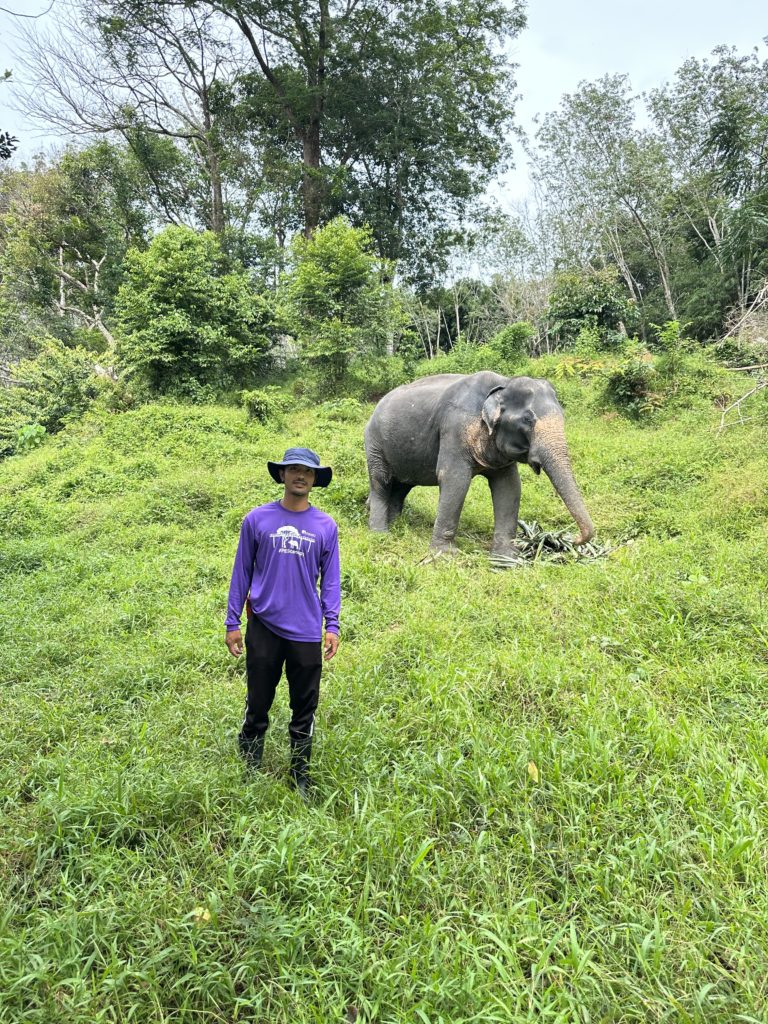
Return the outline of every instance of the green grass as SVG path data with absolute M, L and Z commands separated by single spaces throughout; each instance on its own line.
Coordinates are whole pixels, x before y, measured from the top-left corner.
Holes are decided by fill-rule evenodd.
M 423 566 L 438 496 L 433 490 L 415 491 L 391 535 L 369 535 L 365 525 L 366 477 L 361 435 L 369 409 L 342 401 L 288 416 L 279 430 L 248 423 L 240 410 L 151 405 L 126 414 L 94 414 L 29 455 L 0 464 L 0 697 L 0 1022 L 358 1022 L 433 1024 L 504 1022 L 750 1022 L 768 1020 L 768 632 L 764 575 L 768 559 L 768 471 L 765 428 L 759 421 L 716 435 L 717 410 L 702 406 L 646 427 L 606 417 L 569 381 L 567 430 L 576 472 L 608 560 L 493 571 L 487 558 L 492 522 L 488 486 L 475 480 L 465 509 L 457 558 Z M 261 774 L 247 778 L 234 745 L 245 691 L 242 670 L 222 645 L 227 585 L 241 517 L 254 505 L 277 496 L 263 463 L 299 441 L 317 449 L 337 470 L 333 487 L 314 496 L 341 524 L 344 596 L 342 648 L 324 676 L 317 730 L 315 800 L 307 807 L 286 787 L 288 709 L 282 683 Z M 547 480 L 524 470 L 522 516 L 554 531 L 570 520 Z

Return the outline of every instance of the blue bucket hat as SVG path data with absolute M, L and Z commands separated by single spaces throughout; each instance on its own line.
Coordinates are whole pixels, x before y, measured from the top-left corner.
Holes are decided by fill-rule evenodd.
M 282 462 L 267 462 L 268 471 L 273 479 L 278 483 L 283 483 L 280 479 L 279 470 L 291 465 L 302 465 L 312 468 L 315 473 L 315 486 L 327 487 L 332 478 L 332 468 L 321 466 L 318 455 L 312 450 L 305 448 L 291 448 L 285 451 Z

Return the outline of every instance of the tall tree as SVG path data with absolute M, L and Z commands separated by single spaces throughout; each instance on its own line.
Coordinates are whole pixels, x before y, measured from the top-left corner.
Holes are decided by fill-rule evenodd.
M 671 190 L 671 178 L 662 146 L 652 133 L 636 129 L 634 103 L 626 75 L 612 75 L 593 83 L 583 83 L 575 94 L 563 96 L 559 110 L 546 116 L 536 136 L 538 149 L 534 156 L 533 175 L 547 200 L 560 210 L 567 223 L 577 221 L 590 239 L 593 259 L 605 253 L 619 268 L 632 295 L 638 300 L 642 298 L 638 280 L 625 251 L 628 239 L 641 248 L 653 264 L 670 320 L 677 316 L 670 269 L 670 250 L 675 241 L 667 203 Z
M 768 273 L 768 261 L 765 256 L 768 245 L 768 60 L 761 60 L 756 50 L 742 56 L 731 47 L 717 47 L 709 60 L 688 59 L 682 66 L 671 84 L 648 95 L 649 107 L 665 146 L 675 177 L 677 206 L 691 232 L 692 246 L 700 249 L 735 292 L 732 298 L 742 310 Z
M 227 220 L 224 177 L 225 145 L 216 127 L 215 90 L 233 76 L 236 58 L 219 20 L 210 12 L 185 5 L 136 2 L 118 4 L 97 0 L 59 16 L 54 29 L 45 32 L 32 27 L 24 32 L 25 52 L 21 59 L 26 88 L 21 93 L 22 110 L 28 115 L 68 133 L 118 135 L 126 141 L 144 167 L 160 218 L 172 224 L 194 219 L 218 233 L 224 230 Z
M 76 327 L 99 332 L 108 346 L 115 344 L 109 323 L 114 298 L 121 279 L 123 257 L 129 245 L 142 243 L 148 219 L 142 200 L 145 182 L 135 162 L 126 152 L 103 141 L 83 151 L 66 151 L 56 163 L 8 172 L 2 178 L 2 205 L 5 209 L 0 219 L 0 300 L 11 305 L 32 306 L 53 317 L 49 328 L 64 337 Z

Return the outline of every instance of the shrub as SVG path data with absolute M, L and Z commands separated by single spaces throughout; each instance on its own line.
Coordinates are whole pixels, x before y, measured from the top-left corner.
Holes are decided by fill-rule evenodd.
M 210 232 L 197 233 L 188 228 L 173 226 L 157 235 L 146 251 L 130 250 L 126 257 L 126 278 L 117 296 L 117 308 L 119 340 L 118 352 L 122 365 L 145 380 L 153 391 L 205 400 L 227 384 L 255 374 L 260 361 L 275 339 L 279 316 L 273 300 L 252 290 L 246 271 L 222 251 L 218 238 Z
M 112 382 L 96 374 L 91 354 L 80 347 L 68 348 L 55 339 L 47 338 L 40 354 L 33 359 L 23 360 L 12 369 L 13 386 L 0 389 L 0 454 L 10 454 L 19 449 L 19 441 L 28 447 L 32 438 L 42 438 L 38 429 L 53 433 L 61 429 L 67 419 L 82 414 L 99 395 L 112 387 Z
M 15 449 L 20 454 L 31 450 L 42 444 L 47 432 L 46 428 L 37 422 L 32 424 L 28 424 L 20 428 L 17 434 Z
M 504 361 L 512 362 L 530 354 L 530 343 L 536 332 L 533 325 L 525 321 L 520 321 L 503 328 L 494 335 L 488 344 L 496 350 Z
M 651 363 L 641 356 L 633 356 L 621 362 L 615 369 L 607 373 L 605 392 L 606 399 L 621 411 L 636 417 L 651 411 L 660 404 L 661 398 L 655 390 L 657 375 Z
M 391 390 L 410 380 L 405 361 L 399 355 L 395 356 L 372 356 L 356 360 L 351 366 L 348 373 L 347 389 L 363 401 L 376 401 Z
M 490 344 L 480 345 L 462 341 L 454 346 L 448 353 L 429 360 L 422 360 L 418 366 L 416 375 L 421 376 L 446 373 L 453 373 L 470 374 L 484 370 L 490 370 L 496 372 L 503 372 L 502 358 L 498 350 Z
M 326 402 L 319 406 L 318 413 L 326 420 L 338 422 L 355 422 L 360 419 L 362 412 L 362 408 L 359 401 L 351 397 L 347 397 Z
M 761 337 L 750 337 L 747 333 L 722 339 L 711 346 L 710 351 L 717 360 L 729 367 L 764 366 L 768 361 L 768 341 Z
M 279 388 L 272 387 L 262 389 L 242 390 L 239 395 L 241 404 L 246 411 L 248 418 L 264 424 L 270 422 L 279 422 L 284 409 L 285 401 Z
M 354 228 L 343 218 L 339 217 L 317 231 L 311 239 L 297 237 L 292 246 L 293 270 L 284 278 L 294 330 L 307 358 L 319 364 L 334 381 L 342 381 L 356 356 L 379 354 L 385 351 L 388 341 L 395 340 L 405 327 L 405 317 L 398 296 L 383 279 L 381 263 L 374 251 L 372 234 L 368 228 Z
M 547 316 L 550 334 L 558 338 L 565 345 L 573 344 L 584 327 L 596 330 L 601 344 L 610 343 L 622 329 L 632 331 L 639 320 L 635 303 L 627 295 L 615 269 L 608 268 L 585 274 L 565 273 L 557 275 L 549 302 Z

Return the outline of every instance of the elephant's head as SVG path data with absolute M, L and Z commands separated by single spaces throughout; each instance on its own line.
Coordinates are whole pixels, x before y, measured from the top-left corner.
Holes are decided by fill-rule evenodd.
M 563 412 L 552 387 L 547 381 L 524 377 L 511 379 L 505 384 L 494 387 L 485 399 L 481 416 L 499 453 L 510 460 L 527 461 L 537 474 L 543 469 L 578 525 L 580 532 L 576 544 L 587 543 L 594 534 L 594 528 L 575 480 L 570 462 L 564 431 Z

